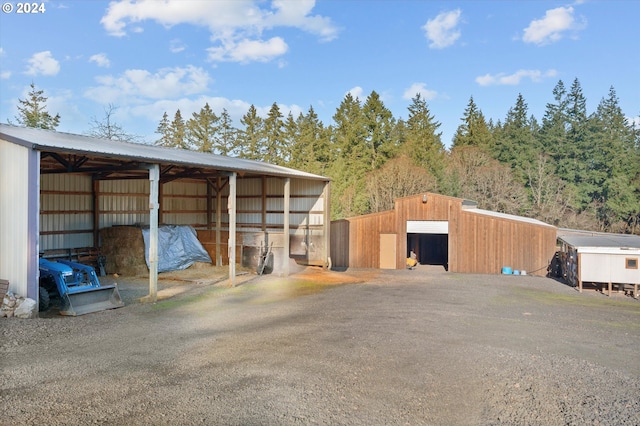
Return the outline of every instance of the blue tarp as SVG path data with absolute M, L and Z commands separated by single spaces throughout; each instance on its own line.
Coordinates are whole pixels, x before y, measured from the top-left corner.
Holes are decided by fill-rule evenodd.
M 158 228 L 158 272 L 165 272 L 186 269 L 196 262 L 205 262 L 212 263 L 211 258 L 198 239 L 196 231 L 193 227 L 185 225 L 163 225 Z M 145 247 L 145 260 L 149 268 L 149 238 L 150 232 L 149 228 L 143 228 L 142 230 Z

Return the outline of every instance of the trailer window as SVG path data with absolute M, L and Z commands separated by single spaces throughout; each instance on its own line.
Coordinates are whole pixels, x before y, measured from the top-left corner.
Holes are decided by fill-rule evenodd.
M 638 258 L 626 258 L 626 269 L 638 269 Z

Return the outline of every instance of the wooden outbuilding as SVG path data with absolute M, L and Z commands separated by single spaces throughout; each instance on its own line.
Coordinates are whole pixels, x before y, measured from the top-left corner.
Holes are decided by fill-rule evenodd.
M 101 230 L 118 226 L 150 228 L 149 261 L 150 296 L 153 301 L 157 286 L 158 226 L 163 224 L 192 226 L 216 265 L 228 265 L 232 285 L 236 275 L 236 265 L 255 255 L 268 244 L 274 255 L 273 269 L 287 275 L 292 259 L 304 264 L 327 266 L 329 259 L 329 218 L 330 180 L 325 177 L 261 162 L 185 150 L 130 143 L 59 132 L 0 124 L 0 279 L 8 280 L 13 293 L 38 300 L 38 258 L 43 251 L 60 250 L 75 254 L 101 248 Z
M 540 221 L 524 217 L 488 211 L 477 208 L 476 202 L 432 193 L 423 193 L 397 199 L 393 210 L 334 221 L 331 227 L 331 260 L 334 267 L 401 269 L 406 268 L 406 260 L 411 250 L 415 252 L 420 264 L 439 265 L 452 272 L 494 274 L 502 273 L 503 268 L 535 275 L 546 276 L 549 263 L 554 256 L 556 243 L 556 228 Z

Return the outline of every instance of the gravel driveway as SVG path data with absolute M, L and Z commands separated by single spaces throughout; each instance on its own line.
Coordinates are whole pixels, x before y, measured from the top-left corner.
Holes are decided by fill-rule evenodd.
M 301 424 L 417 425 L 640 425 L 640 301 L 620 295 L 609 298 L 595 292 L 583 293 L 550 279 L 528 276 L 470 275 L 443 272 L 419 265 L 417 270 L 324 272 L 307 270 L 286 280 L 276 276 L 256 277 L 230 289 L 219 285 L 194 285 L 185 292 L 151 305 L 127 301 L 125 308 L 75 317 L 55 317 L 30 320 L 0 319 L 0 425 L 79 425 L 96 424 L 139 425 L 278 425 Z

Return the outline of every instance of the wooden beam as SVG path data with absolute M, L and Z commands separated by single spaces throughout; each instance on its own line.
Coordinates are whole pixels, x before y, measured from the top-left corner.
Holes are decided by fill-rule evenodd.
M 222 179 L 219 175 L 217 179 L 216 204 L 216 266 L 222 266 L 221 241 L 221 226 L 222 204 L 222 187 L 221 183 Z
M 159 165 L 155 164 L 150 166 L 149 170 L 150 192 L 149 199 L 150 221 L 149 254 L 149 299 L 154 304 L 157 300 L 158 260 L 158 222 L 159 200 L 159 194 L 160 178 Z
M 98 180 L 92 180 L 92 199 L 93 209 L 92 213 L 93 219 L 93 246 L 97 248 L 99 247 L 99 237 L 100 215 L 99 203 L 100 191 L 100 184 Z
M 236 200 L 237 184 L 236 186 L 237 175 L 234 171 L 229 177 L 229 194 L 228 201 L 229 223 L 229 237 L 228 241 L 229 259 L 229 275 L 231 286 L 235 286 L 236 256 Z
M 323 227 L 324 247 L 324 251 L 323 255 L 326 267 L 331 269 L 330 234 L 331 213 L 330 210 L 330 183 L 328 180 L 325 184 L 322 196 L 323 196 Z
M 284 277 L 289 277 L 290 238 L 290 178 L 285 178 L 284 185 L 284 228 L 283 232 L 284 236 L 283 263 L 283 273 Z

